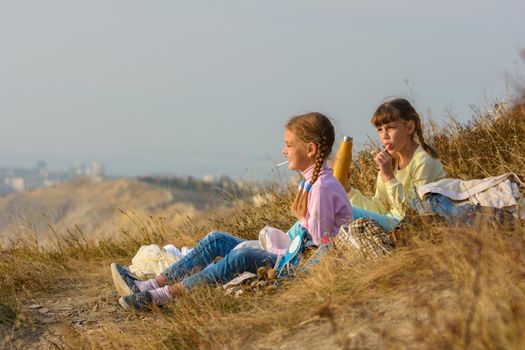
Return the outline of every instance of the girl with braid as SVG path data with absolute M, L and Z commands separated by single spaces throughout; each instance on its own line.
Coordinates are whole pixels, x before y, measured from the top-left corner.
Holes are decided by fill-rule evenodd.
M 301 171 L 303 180 L 292 206 L 292 212 L 299 220 L 300 225 L 307 229 L 315 245 L 319 245 L 323 239 L 327 242 L 336 235 L 340 227 L 345 220 L 353 220 L 353 214 L 346 195 L 341 197 L 345 190 L 332 173 L 332 169 L 327 167 L 326 160 L 331 152 L 335 137 L 333 126 L 327 117 L 319 113 L 310 113 L 292 118 L 286 125 L 285 134 L 285 146 L 282 153 L 287 157 L 289 169 Z
M 139 281 L 126 269 L 115 263 L 111 265 L 113 281 L 121 297 L 119 302 L 125 309 L 149 310 L 155 305 L 163 305 L 189 292 L 198 285 L 216 283 L 224 283 L 232 279 L 237 275 L 247 271 L 255 273 L 259 266 L 274 266 L 278 256 L 273 252 L 262 249 L 257 241 L 247 241 L 229 234 L 215 231 L 210 233 L 188 254 L 154 278 L 146 281 Z M 352 210 L 344 188 L 332 174 L 332 170 L 326 166 L 326 159 L 330 155 L 335 138 L 333 125 L 327 117 L 319 113 L 309 113 L 291 118 L 286 125 L 285 130 L 283 153 L 288 160 L 289 169 L 299 171 L 303 178 L 296 197 L 291 208 L 292 212 L 299 220 L 299 224 L 305 228 L 314 244 L 319 245 L 335 236 L 345 220 L 353 220 Z M 214 264 L 211 264 L 219 255 L 225 257 Z
M 374 219 L 388 232 L 392 231 L 404 216 L 407 209 L 417 197 L 415 187 L 445 178 L 446 174 L 440 162 L 437 158 L 437 153 L 432 147 L 425 143 L 420 118 L 413 106 L 404 98 L 395 98 L 380 105 L 374 114 L 371 121 L 376 128 L 380 139 L 385 149 L 375 156 L 375 161 L 379 168 L 375 195 L 371 198 L 365 196 L 358 190 L 348 185 L 348 195 L 353 207 L 355 219 L 362 218 Z

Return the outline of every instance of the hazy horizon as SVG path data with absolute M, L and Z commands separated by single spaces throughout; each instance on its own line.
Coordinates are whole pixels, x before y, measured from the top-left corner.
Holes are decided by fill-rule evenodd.
M 94 1 L 78 3 L 51 0 L 44 2 L 32 1 L 2 2 L 0 14 L 0 40 L 2 51 L 0 58 L 0 167 L 33 167 L 39 159 L 47 162 L 49 169 L 64 170 L 76 162 L 101 162 L 109 175 L 133 176 L 151 173 L 171 173 L 197 176 L 225 174 L 234 178 L 266 178 L 275 174 L 274 165 L 282 161 L 283 125 L 288 118 L 298 113 L 320 111 L 334 119 L 338 139 L 346 134 L 354 137 L 357 149 L 375 133 L 368 121 L 376 106 L 388 96 L 399 95 L 415 99 L 415 106 L 426 120 L 442 121 L 449 109 L 462 121 L 470 118 L 469 105 L 480 105 L 506 94 L 506 75 L 521 71 L 519 51 L 525 47 L 524 3 L 520 1 L 397 1 L 355 1 L 351 3 L 341 0 L 239 1 L 189 3 L 178 1 Z

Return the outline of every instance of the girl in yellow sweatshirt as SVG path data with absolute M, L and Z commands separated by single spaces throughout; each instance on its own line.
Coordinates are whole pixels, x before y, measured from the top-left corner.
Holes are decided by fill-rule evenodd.
M 417 198 L 415 187 L 442 179 L 446 175 L 435 150 L 424 141 L 420 117 L 416 111 L 406 99 L 400 98 L 395 98 L 379 106 L 373 116 L 371 122 L 376 128 L 380 139 L 385 149 L 375 156 L 375 161 L 379 168 L 375 195 L 371 198 L 365 196 L 358 190 L 349 186 L 348 194 L 354 213 L 354 218 L 368 218 L 376 220 L 387 232 L 391 231 L 405 215 L 406 208 Z

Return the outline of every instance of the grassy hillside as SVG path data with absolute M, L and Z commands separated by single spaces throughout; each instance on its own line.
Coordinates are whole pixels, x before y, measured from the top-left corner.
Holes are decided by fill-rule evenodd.
M 170 218 L 170 224 L 175 226 L 178 217 L 184 214 L 193 217 L 198 211 L 219 206 L 224 202 L 219 191 L 200 191 L 177 188 L 165 188 L 130 179 L 104 180 L 84 177 L 75 179 L 46 188 L 0 197 L 0 247 L 8 245 L 10 240 L 23 238 L 35 240 L 44 245 L 52 244 L 56 239 L 69 231 L 82 232 L 86 239 L 97 241 L 114 235 L 115 231 L 122 231 L 127 219 L 122 217 L 121 209 L 143 217 L 153 214 Z
M 172 225 L 165 216 L 140 217 L 127 212 L 124 233 L 95 243 L 81 241 L 74 234 L 63 240 L 59 250 L 49 252 L 27 242 L 3 253 L 0 258 L 0 332 L 4 337 L 4 346 L 66 348 L 176 348 L 223 348 L 284 349 L 423 348 L 520 349 L 525 342 L 525 224 L 519 223 L 510 227 L 492 227 L 482 220 L 473 228 L 440 226 L 415 220 L 408 229 L 409 243 L 388 257 L 377 261 L 356 260 L 334 251 L 306 275 L 301 275 L 272 294 L 248 293 L 238 298 L 227 296 L 218 288 L 205 288 L 174 303 L 160 313 L 127 313 L 119 307 L 108 268 L 109 263 L 115 261 L 126 263 L 142 243 L 169 243 L 193 245 L 210 230 L 219 229 L 252 239 L 265 224 L 286 229 L 294 220 L 287 211 L 294 192 L 271 189 L 264 194 L 268 201 L 232 203 L 234 208 L 204 213 L 197 222 L 189 218 L 181 225 Z M 449 175 L 465 178 L 483 177 L 513 171 L 521 176 L 525 175 L 525 103 L 515 102 L 475 115 L 469 123 L 461 124 L 451 121 L 448 125 L 432 127 L 428 139 L 438 150 Z M 355 160 L 354 186 L 371 193 L 377 171 L 367 150 L 363 150 Z

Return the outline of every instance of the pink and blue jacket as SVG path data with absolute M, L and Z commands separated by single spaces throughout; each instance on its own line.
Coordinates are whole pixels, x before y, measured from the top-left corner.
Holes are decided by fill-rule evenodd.
M 332 169 L 323 163 L 318 179 L 312 186 L 308 186 L 314 170 L 314 164 L 301 173 L 305 181 L 299 188 L 300 191 L 304 187 L 309 187 L 307 212 L 305 216 L 300 220 L 300 224 L 308 231 L 316 245 L 327 242 L 337 235 L 340 227 L 344 222 L 353 221 L 352 207 L 348 199 L 346 191 L 338 180 L 333 175 Z

